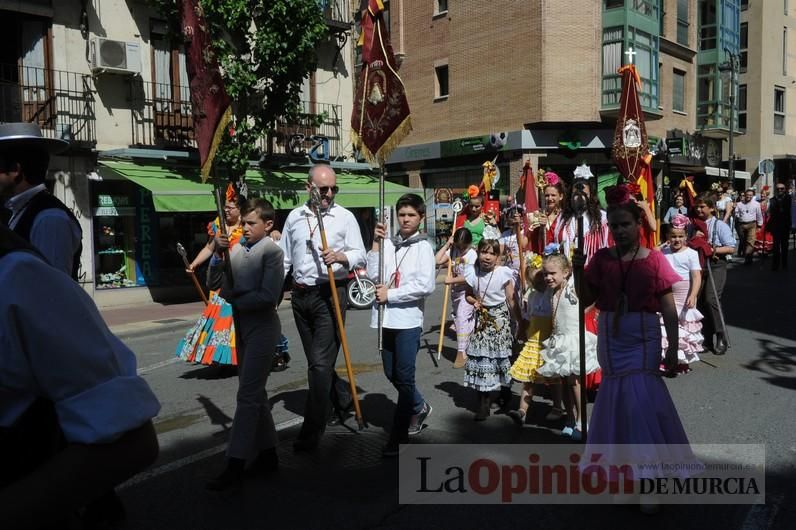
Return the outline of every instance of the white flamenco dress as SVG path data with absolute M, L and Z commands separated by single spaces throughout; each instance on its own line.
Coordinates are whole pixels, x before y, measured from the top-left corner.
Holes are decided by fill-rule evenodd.
M 554 295 L 553 304 L 553 328 L 551 336 L 543 342 L 543 348 L 541 354 L 545 363 L 539 368 L 537 373 L 545 378 L 562 377 L 580 374 L 578 301 L 574 286 L 574 281 L 571 277 L 560 292 Z M 587 330 L 585 335 L 586 349 L 585 374 L 593 373 L 599 369 L 599 364 L 597 358 L 597 336 Z

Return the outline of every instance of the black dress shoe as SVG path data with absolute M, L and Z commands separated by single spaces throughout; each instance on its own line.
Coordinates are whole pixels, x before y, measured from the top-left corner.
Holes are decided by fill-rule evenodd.
M 726 353 L 728 346 L 726 340 L 723 336 L 720 335 L 717 337 L 715 349 L 713 350 L 715 355 L 723 355 Z
M 353 401 L 350 401 L 344 408 L 340 409 L 335 407 L 330 418 L 327 422 L 327 426 L 334 426 L 344 424 L 346 419 L 351 415 L 353 408 Z

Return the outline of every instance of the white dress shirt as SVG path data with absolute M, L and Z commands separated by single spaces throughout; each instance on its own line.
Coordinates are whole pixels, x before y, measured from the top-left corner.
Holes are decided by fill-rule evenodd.
M 314 285 L 328 281 L 327 267 L 323 261 L 320 254 L 322 248 L 320 232 L 317 219 L 313 211 L 306 204 L 291 211 L 285 223 L 282 236 L 279 243 L 284 252 L 284 273 L 286 277 L 292 265 L 294 282 L 305 285 Z M 339 263 L 332 264 L 335 279 L 346 279 L 348 270 L 365 265 L 365 251 L 357 220 L 350 211 L 338 205 L 334 204 L 323 213 L 323 221 L 328 247 L 347 256 L 348 268 Z
M 68 276 L 27 252 L 12 252 L 0 259 L 0 351 L 0 427 L 10 427 L 39 396 L 54 402 L 60 426 L 68 443 L 101 443 L 113 441 L 123 433 L 138 427 L 157 415 L 161 406 L 146 382 L 136 374 L 136 357 L 108 328 L 88 294 Z
M 72 275 L 73 260 L 82 239 L 82 231 L 63 210 L 51 208 L 42 211 L 36 216 L 31 227 L 29 243 L 38 250 L 47 260 L 53 266 L 69 275 Z M 45 184 L 40 184 L 10 198 L 6 203 L 6 207 L 13 213 L 9 221 L 9 228 L 14 229 L 28 205 L 35 195 L 46 190 Z
M 423 315 L 425 298 L 434 292 L 436 269 L 434 250 L 429 242 L 423 239 L 397 249 L 391 240 L 385 239 L 382 243 L 384 247 L 384 279 L 388 286 L 388 300 L 385 304 L 383 326 L 390 329 L 410 329 L 423 326 Z M 378 252 L 369 251 L 367 255 L 367 268 L 369 277 L 375 280 L 378 276 Z M 378 304 L 374 304 L 372 311 L 371 327 L 376 328 L 378 324 Z M 394 281 L 396 269 L 399 271 L 397 287 L 389 287 Z
M 741 202 L 736 203 L 734 214 L 737 222 L 742 223 L 756 222 L 758 226 L 762 226 L 764 221 L 760 204 L 755 199 L 748 202 Z

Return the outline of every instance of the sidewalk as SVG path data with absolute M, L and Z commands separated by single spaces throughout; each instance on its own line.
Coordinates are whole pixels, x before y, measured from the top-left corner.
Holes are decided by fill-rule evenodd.
M 170 331 L 180 328 L 188 328 L 202 313 L 205 307 L 204 303 L 200 301 L 180 304 L 168 304 L 150 303 L 117 308 L 100 309 L 100 313 L 112 332 L 121 338 L 127 338 L 138 335 L 166 331 Z

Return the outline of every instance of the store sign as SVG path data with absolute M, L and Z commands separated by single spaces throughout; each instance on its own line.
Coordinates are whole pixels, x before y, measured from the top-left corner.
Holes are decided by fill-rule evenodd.
M 136 284 L 140 286 L 158 284 L 158 278 L 157 227 L 158 219 L 155 212 L 150 191 L 143 188 L 138 188 L 139 210 L 137 218 L 136 265 Z
M 497 132 L 487 135 L 459 139 L 440 142 L 440 157 L 465 156 L 480 153 L 487 151 L 493 152 L 506 149 L 506 145 L 508 140 L 508 133 L 504 132 Z
M 104 195 L 100 194 L 102 195 L 98 195 L 98 201 L 97 206 L 102 207 L 108 207 L 129 206 L 130 204 L 129 197 L 122 195 L 123 196 L 115 195 Z
M 670 164 L 689 166 L 704 166 L 709 165 L 706 160 L 707 152 L 707 139 L 701 136 L 688 134 L 687 133 L 666 139 L 667 152 Z

